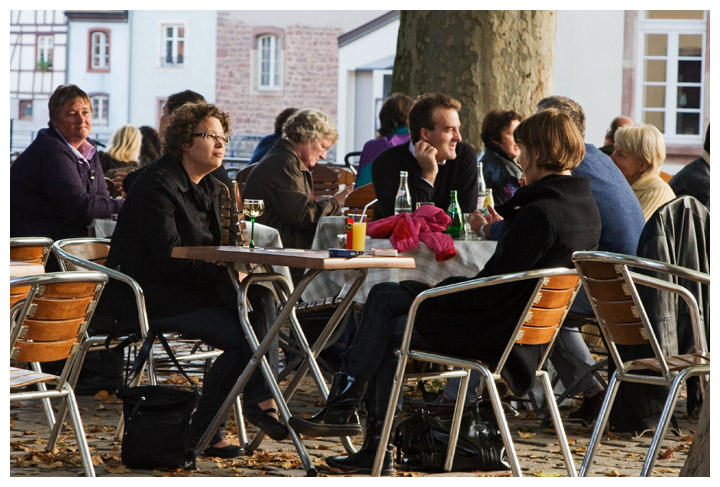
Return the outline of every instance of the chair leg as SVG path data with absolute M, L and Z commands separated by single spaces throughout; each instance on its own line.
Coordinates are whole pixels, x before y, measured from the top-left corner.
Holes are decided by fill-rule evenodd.
M 619 385 L 617 378 L 617 371 L 613 373 L 609 383 L 606 395 L 604 399 L 589 443 L 580 469 L 579 476 L 583 477 L 587 475 L 590 466 L 609 418 L 609 414 L 617 392 Z
M 75 435 L 82 461 L 83 469 L 87 477 L 95 477 L 95 472 L 91 456 L 83 427 L 83 426 L 75 396 L 71 386 L 67 383 L 64 388 L 68 393 L 66 397 L 71 416 L 72 423 Z
M 553 421 L 555 430 L 569 476 L 576 478 L 577 474 L 566 436 L 551 383 L 548 375 L 546 371 L 541 371 L 536 374 L 541 377 L 545 397 L 546 405 Z
M 692 375 L 693 370 L 688 368 L 679 373 L 672 382 L 668 396 L 659 420 L 644 463 L 641 471 L 640 476 L 645 477 L 650 476 L 657 457 L 657 452 L 663 439 L 666 434 L 670 419 L 677 403 L 678 396 L 682 385 L 690 375 Z
M 240 445 L 244 447 L 248 444 L 247 434 L 242 411 L 242 407 L 239 395 L 235 400 L 235 416 L 238 429 L 238 433 L 240 441 Z
M 53 411 L 51 402 L 49 398 L 43 398 L 41 400 L 46 417 L 50 428 L 54 428 L 57 422 L 56 418 Z M 30 364 L 32 369 L 36 372 L 42 372 L 40 365 L 36 361 Z M 45 383 L 41 382 L 37 384 L 38 391 L 48 391 Z
M 518 477 L 522 477 L 522 472 L 504 411 L 494 378 L 488 369 L 476 368 L 482 373 L 487 383 L 486 388 L 489 394 L 492 405 L 510 464 L 514 476 Z
M 461 423 L 466 394 L 469 386 L 470 374 L 470 369 L 464 369 L 466 373 L 461 379 L 460 385 L 456 399 L 451 428 L 449 435 L 448 447 L 444 465 L 444 471 L 451 472 Z

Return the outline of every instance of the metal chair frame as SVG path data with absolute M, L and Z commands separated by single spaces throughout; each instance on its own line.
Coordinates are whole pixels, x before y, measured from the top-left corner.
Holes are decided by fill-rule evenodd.
M 141 335 L 140 343 L 146 338 L 149 330 L 149 320 L 147 314 L 143 290 L 137 282 L 128 275 L 105 266 L 82 258 L 72 254 L 66 248 L 73 245 L 102 244 L 110 246 L 111 240 L 106 238 L 70 238 L 57 241 L 53 244 L 52 249 L 63 269 L 68 269 L 68 264 L 84 269 L 95 270 L 106 274 L 109 278 L 118 280 L 130 286 L 134 294 Z M 79 375 L 82 363 L 87 352 L 104 349 L 107 336 L 87 336 L 82 344 L 81 351 L 80 365 L 74 373 L 78 374 L 73 378 L 76 382 Z M 183 355 L 176 355 L 177 361 L 210 360 L 216 358 L 221 354 L 222 350 L 208 350 L 210 351 L 195 352 Z M 238 397 L 235 404 L 235 410 L 238 429 L 243 444 L 247 443 L 247 436 L 244 424 L 240 401 Z M 152 384 L 156 384 L 156 366 L 151 350 L 147 363 L 148 380 Z M 117 439 L 121 438 L 124 424 L 121 416 L 116 435 Z M 137 385 L 142 379 L 145 370 L 141 370 L 137 375 L 133 385 Z M 122 340 L 127 337 L 118 337 L 117 341 Z
M 76 371 L 82 366 L 81 358 L 78 353 L 88 325 L 108 277 L 100 272 L 59 272 L 11 278 L 10 287 L 30 286 L 30 290 L 11 330 L 10 341 L 10 359 L 34 364 L 66 358 L 66 362 L 59 376 L 40 372 L 38 368 L 26 369 L 11 367 L 11 376 L 18 379 L 15 388 L 34 384 L 38 385 L 37 391 L 10 392 L 10 401 L 39 400 L 44 404 L 52 398 L 62 399 L 57 421 L 49 417 L 51 432 L 47 448 L 51 452 L 55 450 L 66 412 L 70 410 L 72 423 L 82 461 L 85 476 L 94 477 L 95 473 L 73 388 L 77 377 Z M 67 294 L 72 291 L 64 288 L 77 283 L 96 283 L 91 294 L 75 300 Z M 55 390 L 39 386 L 55 382 Z M 85 303 L 83 310 L 73 309 Z M 70 345 L 72 335 L 76 340 Z
M 45 237 L 12 237 L 10 240 L 10 261 L 32 262 L 39 263 L 45 266 L 51 252 L 51 247 L 53 243 L 52 239 Z
M 545 344 L 546 348 L 536 370 L 536 376 L 541 379 L 546 402 L 551 413 L 559 444 L 569 476 L 576 477 L 576 471 L 548 374 L 542 369 L 561 325 L 574 299 L 580 284 L 575 270 L 566 268 L 551 268 L 553 269 L 534 270 L 475 279 L 466 282 L 433 288 L 420 293 L 415 299 L 409 310 L 401 346 L 395 352 L 399 359 L 395 374 L 393 387 L 383 425 L 383 429 L 372 472 L 373 476 L 380 476 L 384 456 L 393 424 L 395 410 L 403 382 L 405 369 L 408 358 L 416 360 L 441 364 L 462 369 L 451 372 L 462 376 L 460 387 L 456 401 L 444 469 L 451 471 L 469 378 L 469 372 L 474 369 L 482 373 L 508 456 L 514 476 L 522 476 L 521 470 L 496 384 L 501 378 L 501 372 L 513 347 L 522 343 Z M 517 282 L 533 279 L 538 281 L 526 306 L 497 365 L 493 368 L 478 360 L 464 359 L 437 353 L 410 350 L 410 342 L 418 308 L 425 300 L 443 295 L 506 283 Z M 533 324 L 533 309 L 538 316 L 538 306 L 547 306 L 548 302 L 554 304 L 548 309 L 556 313 L 551 324 L 543 323 L 544 329 L 553 331 L 550 338 L 536 339 L 531 325 L 526 331 L 526 324 Z M 563 283 L 562 291 L 570 293 L 564 301 L 552 297 L 554 291 L 548 286 L 555 286 L 558 281 L 553 282 L 553 278 L 569 278 L 573 279 L 572 286 L 566 287 L 567 283 Z
M 572 257 L 591 303 L 606 341 L 608 350 L 617 367 L 612 376 L 580 470 L 580 476 L 587 475 L 606 425 L 620 382 L 651 384 L 671 387 L 640 474 L 647 477 L 651 474 L 660 444 L 665 435 L 683 383 L 691 376 L 701 376 L 709 380 L 710 368 L 710 354 L 696 299 L 687 289 L 674 283 L 639 273 L 632 269 L 641 269 L 674 276 L 710 285 L 710 278 L 708 274 L 650 259 L 607 252 L 575 252 Z M 637 290 L 638 285 L 676 294 L 687 304 L 690 313 L 695 349 L 694 353 L 666 357 L 659 343 Z M 653 352 L 650 358 L 623 360 L 616 345 L 637 345 L 649 345 Z

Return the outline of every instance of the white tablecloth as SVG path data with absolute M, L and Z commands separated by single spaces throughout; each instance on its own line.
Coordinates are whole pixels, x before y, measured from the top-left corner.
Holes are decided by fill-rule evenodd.
M 423 282 L 434 283 L 451 276 L 474 276 L 482 269 L 495 250 L 497 242 L 484 240 L 454 240 L 454 245 L 458 254 L 449 260 L 437 262 L 434 254 L 422 242 L 418 248 L 401 254 L 401 255 L 415 258 L 416 264 L 415 269 L 370 269 L 365 282 L 355 297 L 356 302 L 364 303 L 372 286 L 381 282 L 398 282 L 404 280 L 417 280 Z M 318 276 L 305 291 L 302 296 L 305 301 L 320 299 L 330 296 L 343 295 L 347 281 L 352 278 L 344 272 L 337 271 Z M 337 235 L 345 233 L 345 217 L 322 217 L 319 223 L 313 244 L 313 249 L 325 249 L 338 246 Z M 366 251 L 376 248 L 392 248 L 389 239 L 368 239 L 366 241 Z

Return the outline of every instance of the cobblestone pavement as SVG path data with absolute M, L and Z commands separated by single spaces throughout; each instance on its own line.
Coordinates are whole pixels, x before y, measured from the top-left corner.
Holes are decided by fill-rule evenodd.
M 197 461 L 197 469 L 192 471 L 160 469 L 156 470 L 129 469 L 120 462 L 120 443 L 113 440 L 122 404 L 114 397 L 101 393 L 95 396 L 78 397 L 97 476 L 101 477 L 134 476 L 221 477 L 246 476 L 300 477 L 306 474 L 290 439 L 280 442 L 265 439 L 259 450 L 250 455 L 227 460 L 216 458 L 200 457 Z M 10 476 L 17 477 L 81 476 L 82 470 L 73 435 L 66 426 L 57 454 L 44 453 L 44 445 L 49 435 L 41 406 L 34 402 L 25 404 L 13 402 L 10 411 Z M 524 476 L 565 476 L 566 472 L 553 429 L 540 429 L 540 422 L 531 411 L 521 409 L 518 417 L 509 420 Z M 651 438 L 651 432 L 636 438 L 629 434 L 605 436 L 590 472 L 591 476 L 637 476 L 640 470 Z M 687 456 L 695 424 L 680 417 L 681 436 L 670 434 L 661 446 L 660 455 L 653 472 L 654 476 L 677 476 Z M 334 439 L 305 439 L 305 445 L 320 476 L 345 475 L 329 468 L 323 460 L 327 456 L 345 452 L 338 440 Z M 289 406 L 296 415 L 316 411 L 321 403 L 312 383 L 306 379 Z M 565 421 L 565 426 L 575 463 L 579 469 L 592 429 Z M 510 476 L 509 471 L 435 473 L 405 472 L 399 470 L 396 475 L 405 477 L 424 476 Z M 235 426 L 232 418 L 228 424 L 228 437 L 236 441 Z M 679 416 L 684 416 L 684 401 L 678 405 Z M 252 435 L 257 429 L 248 425 L 248 434 Z M 360 436 L 352 439 L 359 448 Z M 566 414 L 569 408 L 560 408 Z

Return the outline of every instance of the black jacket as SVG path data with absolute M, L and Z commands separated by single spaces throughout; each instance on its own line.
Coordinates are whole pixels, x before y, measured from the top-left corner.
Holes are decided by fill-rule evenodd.
M 507 155 L 498 147 L 489 143 L 485 148 L 485 152 L 481 160 L 483 164 L 483 177 L 488 188 L 492 189 L 494 202 L 496 206 L 502 204 L 512 197 L 520 186 L 519 179 L 522 174 L 522 169 L 517 163 L 507 157 Z
M 218 202 L 219 184 L 210 174 L 195 185 L 190 179 L 179 161 L 171 156 L 165 156 L 144 168 L 142 176 L 135 181 L 119 215 L 106 265 L 127 274 L 139 282 L 145 294 L 148 313 L 151 318 L 170 316 L 200 308 L 224 304 L 219 300 L 217 287 L 233 287 L 225 267 L 198 260 L 177 259 L 171 257 L 172 248 L 179 246 L 219 245 L 221 240 L 221 226 Z M 101 307 L 105 313 L 120 318 L 134 318 L 135 308 L 126 285 L 111 281 L 101 300 Z
M 554 267 L 572 267 L 572 252 L 580 250 L 593 250 L 597 248 L 601 226 L 599 213 L 586 178 L 552 175 L 534 184 L 520 189 L 507 203 L 498 207 L 497 211 L 506 219 L 507 225 L 494 254 L 480 273 L 473 277 L 450 277 L 437 284 L 445 285 L 493 275 Z M 523 282 L 496 286 L 443 296 L 426 301 L 419 310 L 415 329 L 439 351 L 467 357 L 474 357 L 496 364 L 504 349 L 536 282 Z M 504 375 L 516 394 L 524 394 L 532 384 L 534 371 L 544 347 L 522 346 L 516 348 L 509 358 Z M 428 287 L 412 281 L 405 285 L 418 293 Z

